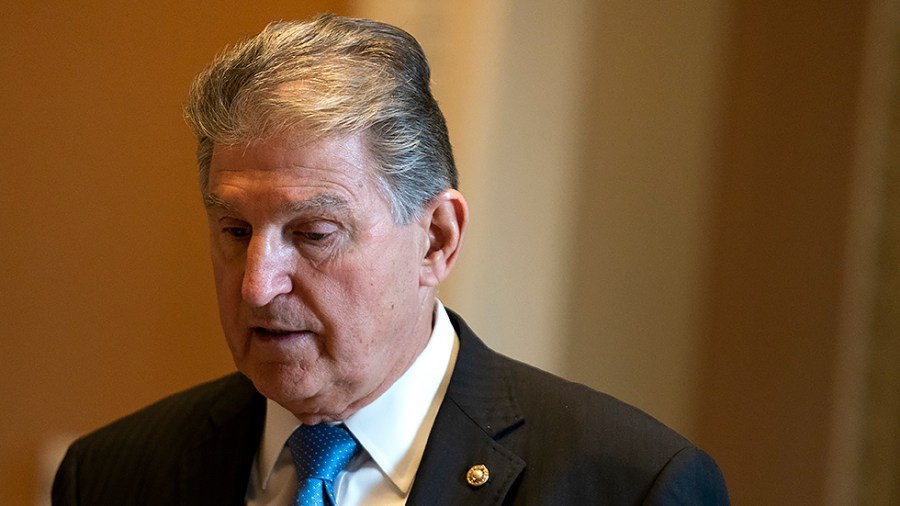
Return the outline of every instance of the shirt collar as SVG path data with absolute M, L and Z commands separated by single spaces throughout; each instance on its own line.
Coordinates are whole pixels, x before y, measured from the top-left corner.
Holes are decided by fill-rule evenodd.
M 425 348 L 402 376 L 386 391 L 374 401 L 351 416 L 344 423 L 375 463 L 401 492 L 408 493 L 423 455 L 425 445 L 450 380 L 458 349 L 458 339 L 441 301 L 436 301 L 435 316 L 432 334 Z M 294 415 L 269 398 L 264 429 L 258 456 L 257 467 L 259 482 L 266 489 L 268 480 L 289 436 L 301 424 Z
M 299 420 L 289 411 L 273 400 L 267 398 L 267 408 L 264 428 L 257 459 L 258 482 L 263 490 L 268 488 L 268 481 L 288 438 L 300 424 Z

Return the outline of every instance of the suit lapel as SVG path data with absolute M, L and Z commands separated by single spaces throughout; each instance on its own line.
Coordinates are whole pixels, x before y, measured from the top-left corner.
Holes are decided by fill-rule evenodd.
M 460 340 L 460 349 L 449 387 L 436 419 L 408 500 L 407 505 L 429 506 L 466 504 L 471 505 L 500 505 L 525 466 L 525 461 L 498 440 L 520 429 L 524 422 L 513 391 L 511 381 L 496 354 L 485 346 L 456 314 L 448 311 Z M 466 474 L 471 466 L 484 465 L 490 474 L 489 482 L 480 486 L 467 484 Z
M 253 460 L 258 448 L 265 416 L 265 399 L 255 391 L 248 379 L 242 377 L 242 384 L 213 407 L 207 424 L 198 428 L 194 439 L 197 444 L 184 452 L 181 461 L 180 499 L 182 505 L 243 505 Z

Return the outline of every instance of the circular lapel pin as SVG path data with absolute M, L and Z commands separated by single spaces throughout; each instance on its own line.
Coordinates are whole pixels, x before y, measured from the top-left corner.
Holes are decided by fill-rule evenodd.
M 489 481 L 489 470 L 483 465 L 479 465 L 471 466 L 466 475 L 466 479 L 469 485 L 476 487 L 480 487 Z

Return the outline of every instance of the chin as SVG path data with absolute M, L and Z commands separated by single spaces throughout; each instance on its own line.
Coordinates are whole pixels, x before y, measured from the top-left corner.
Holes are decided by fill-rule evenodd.
M 296 407 L 304 406 L 308 409 L 313 408 L 316 412 L 321 411 L 320 401 L 316 399 L 321 397 L 321 388 L 309 381 L 308 373 L 286 366 L 267 364 L 243 368 L 239 368 L 253 383 L 257 390 L 266 397 L 280 404 L 295 413 Z

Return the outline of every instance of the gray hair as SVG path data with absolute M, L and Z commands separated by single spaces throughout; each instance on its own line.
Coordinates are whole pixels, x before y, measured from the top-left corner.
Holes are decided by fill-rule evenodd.
M 447 188 L 458 188 L 458 178 L 444 118 L 430 90 L 430 70 L 422 48 L 410 34 L 396 27 L 375 21 L 348 18 L 325 14 L 306 21 L 272 23 L 260 33 L 223 52 L 194 81 L 185 110 L 186 119 L 198 138 L 197 156 L 202 193 L 207 194 L 210 165 L 214 146 L 247 144 L 277 135 L 297 133 L 316 136 L 347 135 L 362 132 L 366 141 L 386 197 L 391 202 L 395 223 L 407 224 L 420 213 L 425 204 Z

